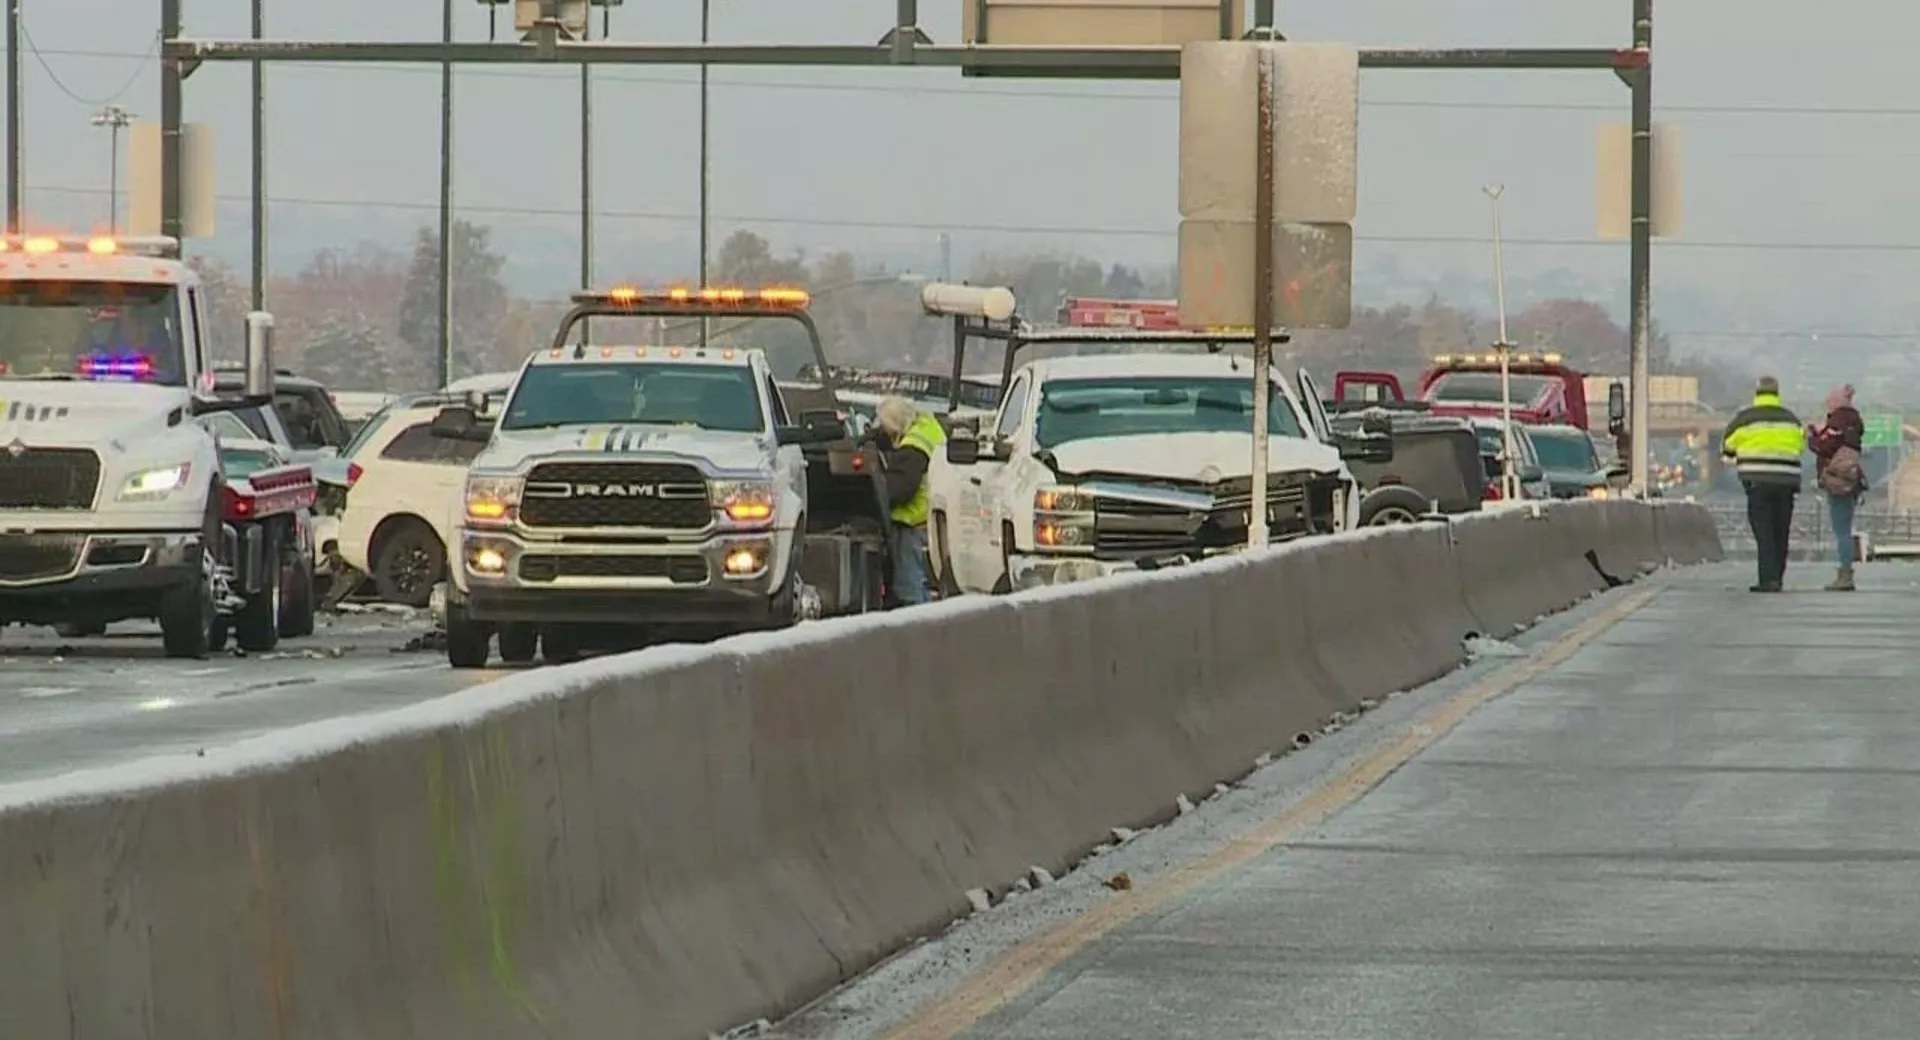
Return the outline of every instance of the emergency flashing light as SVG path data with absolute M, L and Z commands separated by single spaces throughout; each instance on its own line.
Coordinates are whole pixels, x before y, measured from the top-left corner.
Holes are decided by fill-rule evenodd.
M 146 380 L 153 375 L 154 363 L 151 358 L 138 355 L 117 356 L 97 354 L 83 357 L 78 361 L 77 368 L 79 374 L 90 379 L 119 379 Z
M 1017 300 L 1011 289 L 1004 287 L 980 287 L 934 282 L 923 286 L 921 296 L 922 310 L 932 315 L 976 318 L 991 321 L 1005 321 L 1011 319 L 1016 310 Z
M 662 291 L 650 292 L 634 287 L 622 286 L 602 291 L 585 291 L 573 294 L 572 301 L 577 304 L 609 304 L 621 306 L 670 306 L 696 309 L 700 307 L 763 308 L 780 310 L 803 309 L 810 305 L 812 295 L 805 289 L 775 287 L 755 290 L 733 287 L 676 287 Z
M 97 236 L 85 237 L 36 235 L 21 237 L 0 238 L 0 253 L 17 251 L 32 256 L 44 256 L 59 253 L 85 253 L 95 256 L 133 256 L 168 259 L 177 258 L 180 250 L 179 240 L 166 236 L 131 236 L 127 237 Z
M 1500 353 L 1491 353 L 1484 355 L 1462 355 L 1442 354 L 1433 356 L 1432 362 L 1435 367 L 1488 365 L 1497 367 L 1502 359 Z M 1507 355 L 1509 365 L 1539 364 L 1558 365 L 1564 363 L 1564 355 L 1555 351 L 1538 354 L 1526 352 L 1517 352 Z

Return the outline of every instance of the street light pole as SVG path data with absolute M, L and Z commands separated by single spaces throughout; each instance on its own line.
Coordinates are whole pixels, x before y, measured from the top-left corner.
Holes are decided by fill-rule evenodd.
M 6 232 L 21 234 L 25 195 L 24 174 L 22 71 L 20 37 L 22 0 L 7 0 L 7 22 L 5 31 L 7 90 L 6 124 L 7 146 Z
M 109 234 L 118 235 L 117 225 L 119 192 L 119 136 L 121 131 L 129 126 L 133 118 L 132 113 L 120 106 L 109 104 L 93 114 L 91 121 L 94 126 L 108 128 L 110 140 Z
M 1482 188 L 1491 201 L 1494 275 L 1498 334 L 1495 345 L 1500 361 L 1502 416 L 1502 498 L 1510 502 L 1520 498 L 1520 482 L 1515 460 L 1511 387 L 1511 345 L 1508 340 L 1504 277 L 1503 245 L 1501 223 L 1501 198 L 1505 186 L 1496 184 Z

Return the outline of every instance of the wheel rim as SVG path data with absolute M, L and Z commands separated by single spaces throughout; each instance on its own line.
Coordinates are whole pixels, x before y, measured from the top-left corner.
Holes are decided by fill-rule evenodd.
M 427 547 L 416 542 L 406 545 L 388 569 L 388 580 L 396 591 L 409 596 L 416 595 L 431 582 L 432 563 L 431 554 Z
M 1370 526 L 1382 526 L 1413 523 L 1418 520 L 1412 512 L 1402 507 L 1387 507 L 1376 513 L 1371 521 Z

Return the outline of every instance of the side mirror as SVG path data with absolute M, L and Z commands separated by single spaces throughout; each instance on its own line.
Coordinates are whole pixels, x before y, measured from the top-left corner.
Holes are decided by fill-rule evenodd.
M 950 465 L 970 466 L 978 463 L 982 456 L 980 443 L 976 438 L 965 436 L 952 436 L 946 442 L 946 459 Z
M 1539 465 L 1523 465 L 1520 470 L 1520 479 L 1522 483 L 1536 483 L 1545 479 L 1545 472 Z
M 480 421 L 471 409 L 458 406 L 451 406 L 442 409 L 436 414 L 430 426 L 430 435 L 441 439 L 476 442 L 485 442 L 491 435 L 490 427 Z
M 1617 422 L 1625 420 L 1627 413 L 1625 387 L 1619 381 L 1609 384 L 1608 393 L 1607 414 L 1610 422 Z
M 271 400 L 275 393 L 276 379 L 273 345 L 274 320 L 270 312 L 252 311 L 245 318 L 245 362 L 244 397 L 255 400 Z
M 1358 431 L 1353 433 L 1336 434 L 1336 445 L 1342 461 L 1376 464 L 1390 463 L 1396 456 L 1391 420 L 1370 416 L 1362 419 Z
M 467 390 L 463 396 L 465 407 L 476 417 L 483 415 L 487 411 L 488 395 L 481 390 Z

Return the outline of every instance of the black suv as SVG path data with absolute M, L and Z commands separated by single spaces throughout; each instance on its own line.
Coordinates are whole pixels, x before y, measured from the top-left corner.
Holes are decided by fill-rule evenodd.
M 328 389 L 319 382 L 282 370 L 277 372 L 274 409 L 285 428 L 288 441 L 296 452 L 309 452 L 327 448 L 341 451 L 351 440 L 350 428 L 339 412 Z M 238 368 L 222 366 L 216 369 L 215 391 L 225 395 L 244 391 L 244 371 Z M 261 427 L 255 433 L 265 440 L 278 440 Z M 251 427 L 259 423 L 257 416 L 242 415 Z

